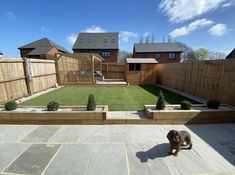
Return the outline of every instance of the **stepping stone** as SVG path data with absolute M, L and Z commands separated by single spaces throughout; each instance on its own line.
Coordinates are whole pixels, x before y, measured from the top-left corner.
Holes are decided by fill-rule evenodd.
M 36 144 L 32 145 L 15 160 L 8 168 L 3 171 L 7 173 L 26 174 L 32 174 L 37 175 L 41 174 L 54 155 L 57 151 L 59 149 L 60 145 L 53 145 L 39 144 Z

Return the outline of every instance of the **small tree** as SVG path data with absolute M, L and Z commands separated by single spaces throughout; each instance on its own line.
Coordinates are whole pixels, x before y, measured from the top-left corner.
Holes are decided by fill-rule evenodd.
M 96 109 L 96 105 L 94 95 L 90 94 L 88 99 L 87 108 L 88 111 L 94 111 Z
M 156 109 L 161 110 L 165 108 L 165 102 L 166 104 L 164 95 L 161 90 L 158 97 L 157 105 L 156 103 Z

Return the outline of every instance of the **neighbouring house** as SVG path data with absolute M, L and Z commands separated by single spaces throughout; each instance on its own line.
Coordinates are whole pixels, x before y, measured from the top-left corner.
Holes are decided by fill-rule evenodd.
M 134 44 L 133 53 L 133 58 L 155 58 L 158 62 L 159 63 L 165 63 L 180 62 L 181 57 L 181 53 L 184 51 L 182 49 L 178 44 L 174 43 L 137 43 L 139 44 Z
M 226 59 L 229 59 L 234 58 L 235 60 L 235 48 L 227 55 Z
M 111 62 L 116 63 L 118 58 L 119 52 L 119 46 L 118 33 L 80 33 L 76 40 L 76 41 L 73 47 L 73 52 L 76 53 L 96 53 L 100 55 L 100 56 L 104 58 L 104 61 L 102 62 Z
M 31 43 L 25 45 L 18 48 L 20 51 L 21 57 L 41 59 L 54 59 L 56 53 L 69 53 L 65 48 L 59 45 L 47 38 L 44 38 L 40 39 Z
M 155 84 L 157 80 L 157 66 L 158 60 L 157 62 L 155 58 L 126 58 L 125 71 L 125 79 L 128 83 L 133 84 Z
M 3 53 L 1 51 L 0 53 L 0 58 L 4 57 L 3 56 Z

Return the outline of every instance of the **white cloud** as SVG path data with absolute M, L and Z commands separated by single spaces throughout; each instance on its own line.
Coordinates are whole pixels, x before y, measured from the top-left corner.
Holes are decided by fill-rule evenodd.
M 43 33 L 49 33 L 51 31 L 49 29 L 43 26 L 40 28 Z
M 121 31 L 120 34 L 120 39 L 121 41 L 126 43 L 127 42 L 132 38 L 134 38 L 138 36 L 138 34 L 133 32 L 127 31 Z
M 213 26 L 209 29 L 210 34 L 213 36 L 218 36 L 216 37 L 222 36 L 229 32 L 229 30 L 225 24 L 218 23 L 220 24 L 217 24 Z
M 199 19 L 201 20 L 196 20 L 188 25 L 186 26 L 181 27 L 176 29 L 171 32 L 170 32 L 169 36 L 170 34 L 170 37 L 175 38 L 181 36 L 187 35 L 196 30 L 203 27 L 208 26 L 214 23 L 212 20 L 204 19 Z
M 76 40 L 78 35 L 73 33 L 71 34 L 67 37 L 66 36 L 66 40 L 70 45 L 74 45 L 74 44 Z
M 232 1 L 230 0 L 161 0 L 160 4 L 159 5 L 159 9 L 166 13 L 169 17 L 169 20 L 172 22 L 180 22 L 195 18 L 196 17 L 206 13 L 213 10 L 217 9 L 222 6 L 227 4 Z
M 83 32 L 90 33 L 102 33 L 107 31 L 105 30 L 99 26 L 92 25 L 92 26 L 87 28 L 84 30 L 83 31 Z
M 12 11 L 8 11 L 5 16 L 8 18 L 14 18 L 15 16 L 15 15 Z

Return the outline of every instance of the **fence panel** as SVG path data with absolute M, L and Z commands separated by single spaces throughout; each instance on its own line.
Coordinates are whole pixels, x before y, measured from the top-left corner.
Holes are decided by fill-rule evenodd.
M 157 69 L 158 83 L 164 85 L 184 91 L 192 94 L 193 95 L 208 99 L 215 99 L 228 104 L 235 105 L 235 59 L 231 59 L 229 60 L 203 61 L 187 62 L 180 63 L 162 64 L 157 64 Z
M 30 59 L 30 61 L 19 59 L 0 59 L 0 105 L 8 101 L 18 99 L 40 91 L 44 90 L 53 86 L 57 83 L 56 76 L 55 65 L 55 61 L 51 60 L 42 60 Z M 26 68 L 28 65 L 28 69 Z M 30 76 L 29 74 L 30 71 Z
M 102 66 L 102 72 L 104 76 L 105 79 L 125 79 L 125 64 L 111 63 L 103 63 Z

